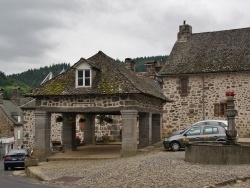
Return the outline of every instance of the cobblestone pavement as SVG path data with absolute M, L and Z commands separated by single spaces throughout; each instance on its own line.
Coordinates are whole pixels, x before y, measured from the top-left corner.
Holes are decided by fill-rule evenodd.
M 29 167 L 30 171 L 41 179 L 45 180 L 44 184 L 65 188 L 74 188 L 83 187 L 90 188 L 95 187 L 101 188 L 112 187 L 130 188 L 149 187 L 184 188 L 205 188 L 220 187 L 227 188 L 231 187 L 238 188 L 250 187 L 250 165 L 214 165 L 192 164 L 184 161 L 185 153 L 184 151 L 175 152 L 165 151 L 160 145 L 149 152 L 141 152 L 141 154 L 133 157 L 110 159 L 88 160 L 53 161 L 43 163 L 35 167 Z M 240 182 L 240 180 L 246 180 L 243 178 L 247 178 L 247 181 Z M 239 183 L 232 183 L 237 181 Z

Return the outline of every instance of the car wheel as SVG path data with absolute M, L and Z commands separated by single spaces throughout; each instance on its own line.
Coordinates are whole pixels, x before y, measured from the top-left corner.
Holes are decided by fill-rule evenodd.
M 180 144 L 177 142 L 172 142 L 171 146 L 170 147 L 172 151 L 179 151 L 180 149 Z
M 8 170 L 8 166 L 4 166 L 4 170 L 7 171 Z

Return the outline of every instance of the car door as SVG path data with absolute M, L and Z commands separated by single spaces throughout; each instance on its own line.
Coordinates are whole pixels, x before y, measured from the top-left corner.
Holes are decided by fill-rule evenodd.
M 201 138 L 202 134 L 201 136 L 202 131 L 202 127 L 198 126 L 196 127 L 192 127 L 187 130 L 184 135 L 185 135 L 185 142 L 190 142 L 201 141 L 202 137 Z
M 219 127 L 217 126 L 205 126 L 203 127 L 202 136 L 202 140 L 205 141 L 216 141 L 219 137 L 220 136 L 219 133 Z

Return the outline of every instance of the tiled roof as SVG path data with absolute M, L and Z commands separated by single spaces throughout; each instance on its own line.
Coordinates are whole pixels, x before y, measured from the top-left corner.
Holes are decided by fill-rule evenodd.
M 163 75 L 167 75 L 184 73 L 188 74 L 199 73 L 215 72 L 248 71 L 250 70 L 250 28 L 243 28 L 241 29 L 227 30 L 221 31 L 201 33 L 191 34 L 187 41 L 188 42 L 183 42 L 177 41 L 174 46 L 169 57 L 167 62 L 158 74 Z
M 126 93 L 141 94 L 139 93 L 150 95 L 154 97 L 159 98 L 164 101 L 170 101 L 163 94 L 161 89 L 157 83 L 153 80 L 148 78 L 143 78 L 137 77 L 135 73 L 126 69 L 122 67 L 111 58 L 102 52 L 100 50 L 98 53 L 91 57 L 87 59 L 82 58 L 74 65 L 67 71 L 57 76 L 34 89 L 29 94 L 28 92 L 27 96 L 35 96 L 58 95 L 74 95 L 97 94 L 119 94 Z M 92 69 L 96 70 L 96 74 L 93 78 L 91 87 L 75 87 L 75 67 L 82 63 L 88 63 L 92 68 Z

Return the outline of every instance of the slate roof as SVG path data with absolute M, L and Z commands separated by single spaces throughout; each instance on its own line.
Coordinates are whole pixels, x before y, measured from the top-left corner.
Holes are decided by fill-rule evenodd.
M 0 105 L 0 107 L 6 115 L 13 123 L 18 124 L 22 124 L 19 122 L 17 121 L 19 120 L 14 117 L 20 116 L 22 115 L 22 111 L 13 101 L 7 100 L 3 100 L 3 104 Z
M 184 74 L 204 73 L 213 72 L 220 72 L 243 71 L 250 71 L 250 28 L 243 28 L 241 29 L 227 30 L 221 31 L 198 33 L 191 34 L 187 41 L 188 42 L 183 42 L 177 41 L 174 46 L 169 57 L 167 62 L 164 66 L 159 73 L 159 75 Z
M 29 93 L 26 94 L 26 96 L 35 96 L 72 95 L 98 94 L 120 94 L 125 93 L 136 94 L 140 94 L 140 93 L 152 96 L 160 99 L 166 102 L 169 101 L 164 95 L 158 83 L 153 80 L 149 78 L 141 78 L 136 76 L 135 73 L 120 66 L 116 61 L 102 52 L 100 50 L 98 53 L 91 57 L 87 59 L 82 58 L 68 70 L 61 74 L 55 77 L 34 89 Z M 93 76 L 92 87 L 83 87 L 75 88 L 75 68 L 81 63 L 88 63 L 92 69 L 96 70 L 96 76 Z

